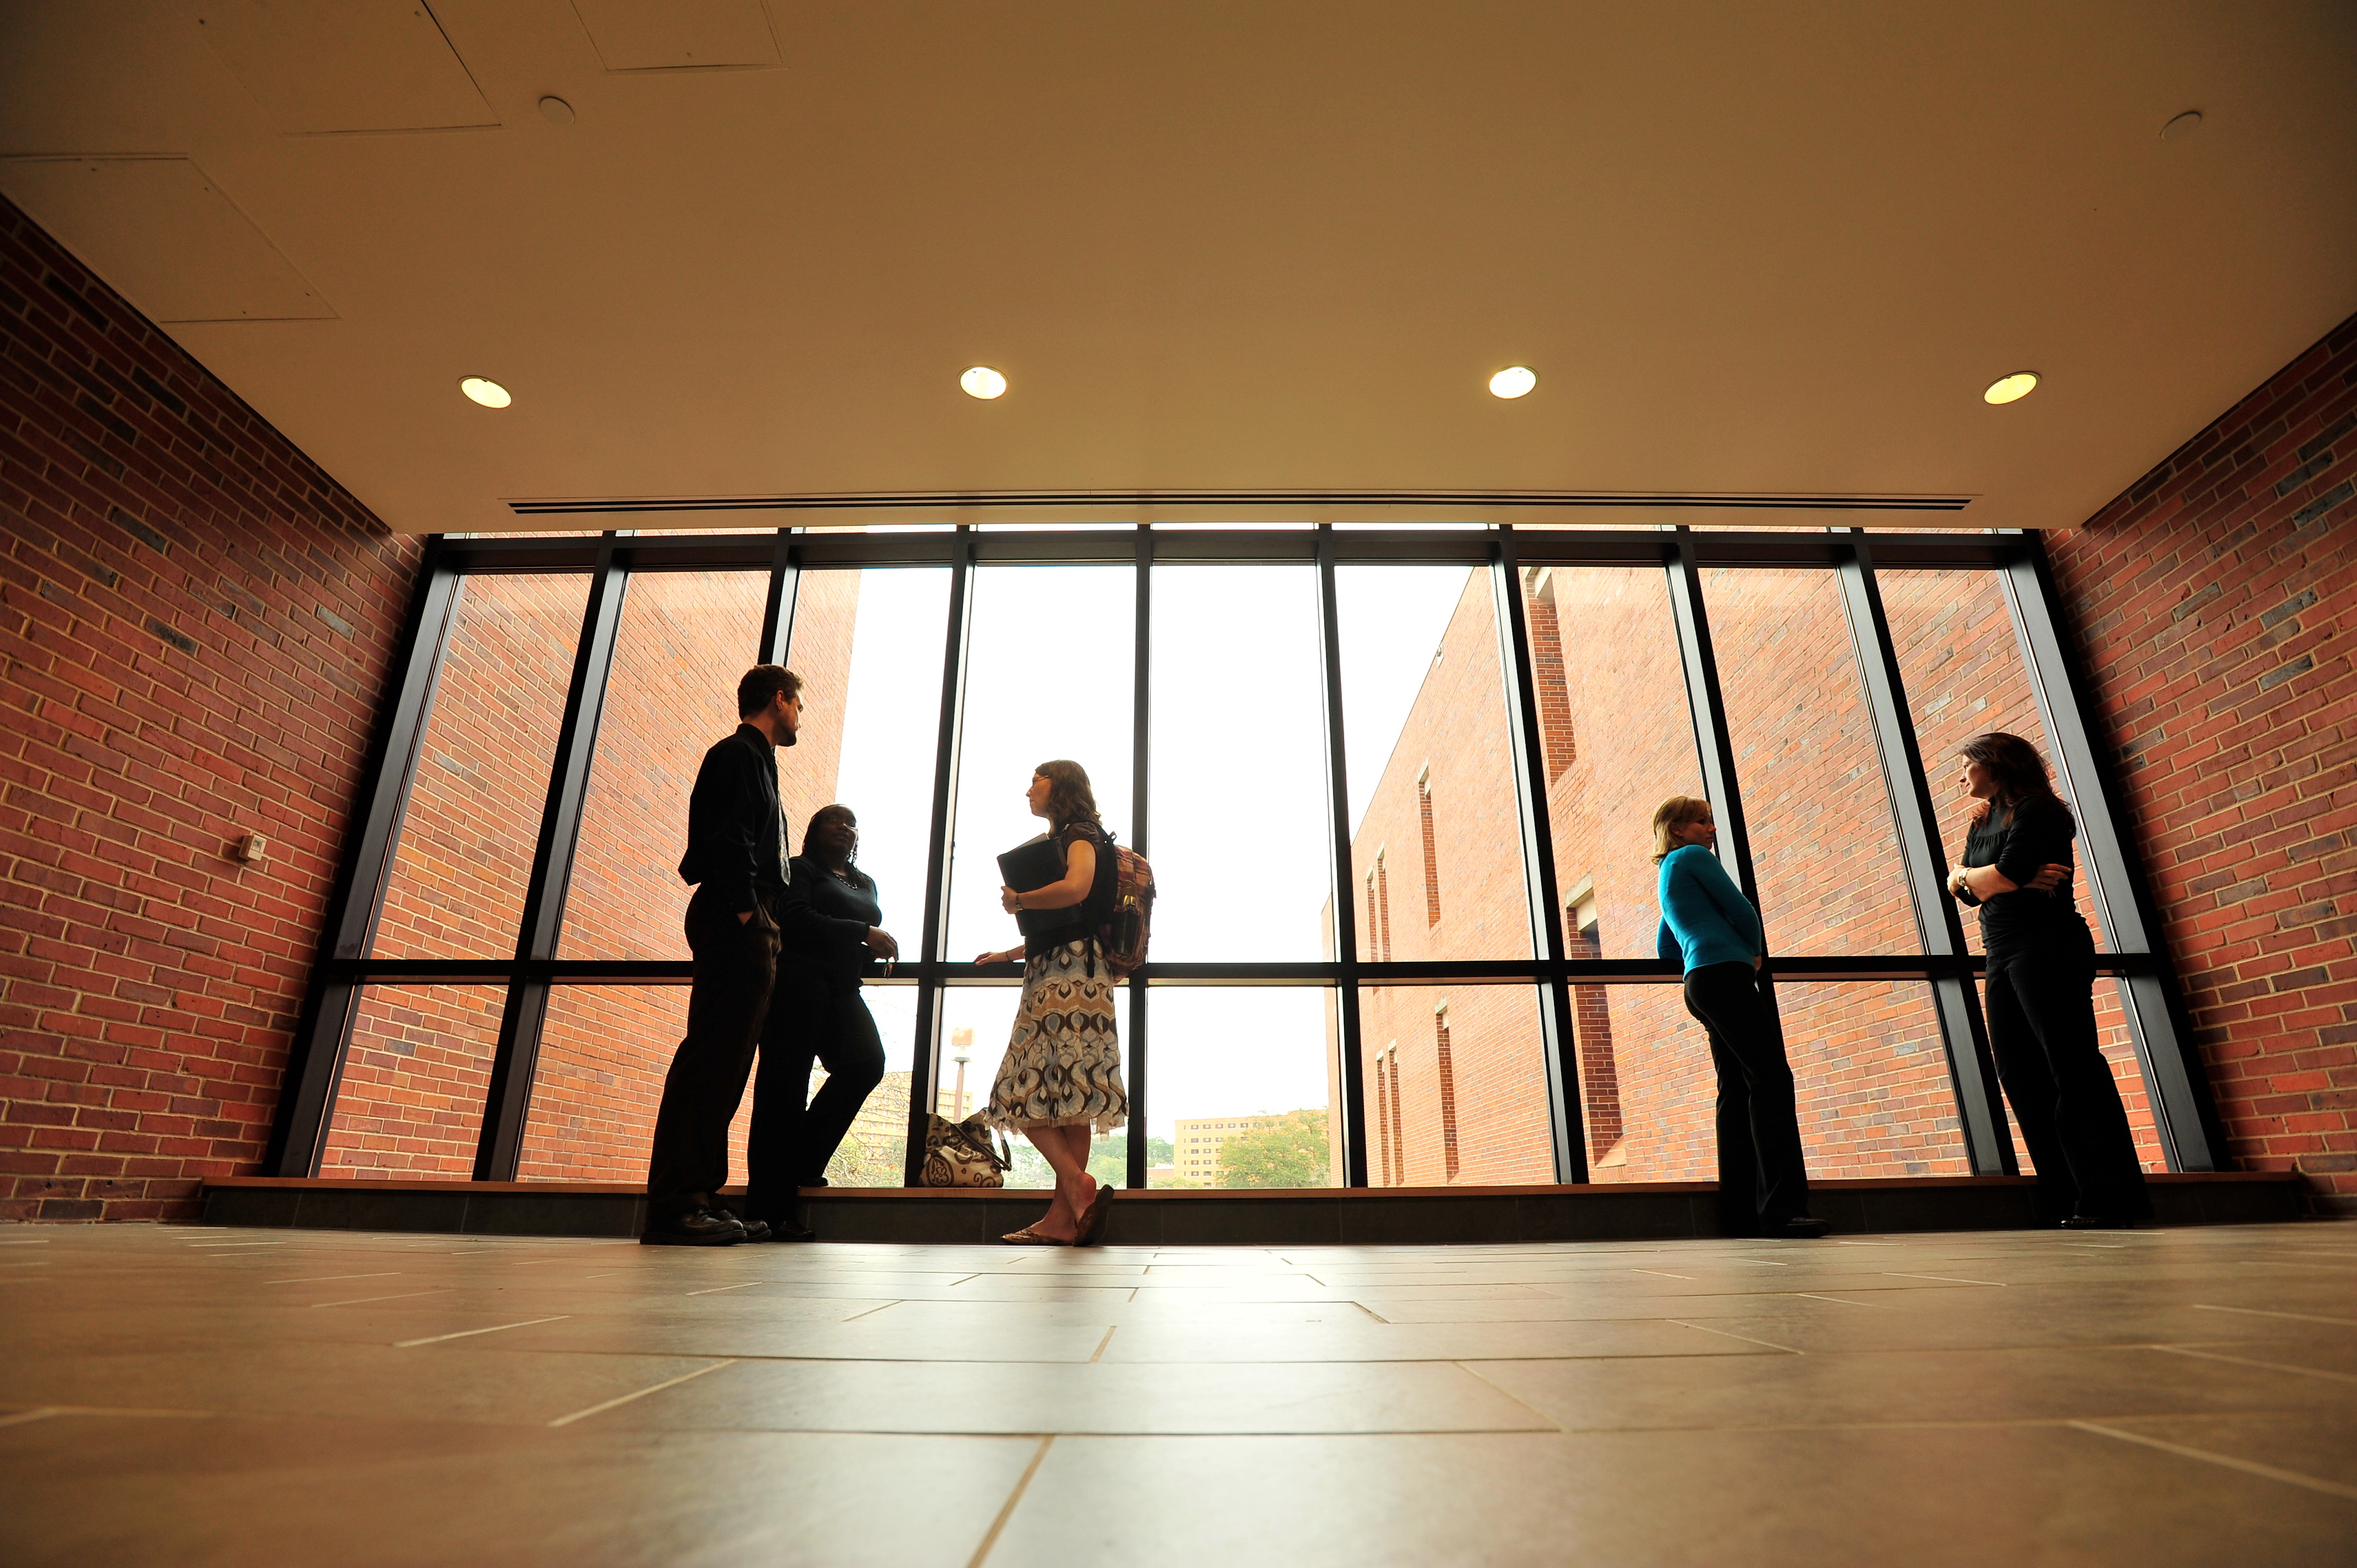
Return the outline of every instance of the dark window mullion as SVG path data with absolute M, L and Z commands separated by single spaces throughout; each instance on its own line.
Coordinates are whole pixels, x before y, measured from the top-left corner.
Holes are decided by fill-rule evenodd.
M 426 541 L 417 584 L 387 684 L 388 701 L 380 719 L 327 915 L 325 934 L 315 957 L 282 1081 L 280 1098 L 262 1169 L 270 1176 L 316 1177 L 364 981 L 331 978 L 336 961 L 363 960 L 370 951 L 409 798 L 418 751 L 428 723 L 464 578 L 446 564 L 444 541 L 436 534 Z
M 570 874 L 630 573 L 615 560 L 617 534 L 604 537 L 591 580 L 519 930 L 515 959 L 518 965 L 554 958 L 561 932 Z M 548 983 L 517 973 L 510 985 L 487 1088 L 473 1179 L 513 1181 L 519 1164 L 550 990 Z
M 1507 730 L 1521 817 L 1521 836 L 1534 952 L 1540 961 L 1554 964 L 1566 957 L 1548 800 L 1548 779 L 1513 529 L 1503 525 L 1497 530 L 1497 552 L 1491 569 L 1508 720 Z M 1586 1183 L 1589 1176 L 1585 1128 L 1578 1084 L 1577 1044 L 1567 983 L 1559 971 L 1538 984 L 1540 1041 L 1550 1120 L 1553 1163 L 1557 1182 Z
M 1336 539 L 1330 523 L 1319 523 L 1316 537 L 1322 685 L 1328 759 L 1327 776 L 1332 829 L 1332 856 L 1329 879 L 1337 978 L 1336 996 L 1342 1104 L 1340 1108 L 1347 1187 L 1369 1186 L 1358 987 L 1359 961 L 1352 884 L 1351 833 L 1342 703 L 1336 572 Z
M 2169 955 L 2157 937 L 2162 923 L 2139 857 L 2126 832 L 2121 792 L 2089 723 L 2088 689 L 2068 635 L 2041 539 L 2025 538 L 2022 553 L 2000 575 L 2056 767 L 2077 811 L 2081 849 L 2090 865 L 2098 917 L 2108 945 L 2116 954 L 2151 954 L 2146 972 L 2121 977 L 2118 989 L 2169 1167 L 2174 1171 L 2209 1171 L 2231 1168 L 2224 1132 Z
M 974 591 L 974 537 L 972 526 L 961 524 L 954 535 L 932 804 L 929 833 L 925 901 L 919 959 L 927 970 L 940 962 L 948 930 L 951 834 L 954 820 L 965 697 L 967 657 Z M 912 1056 L 904 1181 L 909 1187 L 919 1186 L 923 1165 L 926 1118 L 931 1107 L 940 1041 L 942 984 L 936 979 L 920 980 Z
M 1138 855 L 1149 857 L 1151 752 L 1151 606 L 1153 576 L 1154 539 L 1151 530 L 1142 524 L 1136 531 L 1133 735 L 1133 801 L 1130 845 Z M 1128 981 L 1130 1020 L 1126 1187 L 1144 1189 L 1148 1182 L 1146 1110 L 1148 1100 L 1148 1014 L 1147 983 L 1143 974 L 1133 974 Z
M 1923 951 L 1931 957 L 1954 957 L 1966 951 L 1960 917 L 1944 889 L 1946 867 L 1932 800 L 1906 700 L 1903 680 L 1864 532 L 1854 529 L 1844 545 L 1835 571 L 1865 693 Z M 1976 1175 L 2018 1174 L 2018 1168 L 2002 1108 L 2001 1091 L 1980 1005 L 1970 979 L 1950 976 L 1932 980 L 1951 1083 L 1971 1170 Z

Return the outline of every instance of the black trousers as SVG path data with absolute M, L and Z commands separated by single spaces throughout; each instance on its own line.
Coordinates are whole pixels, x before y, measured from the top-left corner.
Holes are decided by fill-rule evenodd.
M 820 1178 L 862 1106 L 885 1074 L 885 1053 L 876 1024 L 859 991 L 830 995 L 823 981 L 794 974 L 790 968 L 772 1001 L 768 1026 L 762 1034 L 747 1153 L 748 1166 L 748 1215 L 759 1219 L 794 1221 L 798 1187 Z M 828 1078 L 814 1099 L 808 1095 L 813 1060 L 825 1066 Z
M 684 918 L 694 965 L 686 1032 L 667 1073 L 654 1130 L 648 1180 L 649 1220 L 662 1220 L 712 1203 L 727 1178 L 727 1133 L 743 1095 L 775 983 L 780 941 L 778 929 L 767 911 L 744 923 L 698 890 Z
M 2114 1219 L 2143 1219 L 2152 1212 L 2130 1127 L 2109 1063 L 2102 1056 L 2091 994 L 2094 978 L 2093 941 L 2083 926 L 2073 937 L 2035 944 L 2027 950 L 1990 958 L 1986 972 L 1986 1015 L 1993 1056 L 2024 1144 L 2035 1164 L 2041 1203 L 2056 1219 L 2077 1212 Z
M 1703 966 L 1685 974 L 1684 994 L 1686 1009 L 1707 1031 L 1717 1083 L 1716 1112 L 1721 1231 L 1728 1235 L 1754 1235 L 1809 1211 L 1804 1158 L 1798 1128 L 1794 1082 L 1781 1039 L 1750 963 L 1730 962 Z

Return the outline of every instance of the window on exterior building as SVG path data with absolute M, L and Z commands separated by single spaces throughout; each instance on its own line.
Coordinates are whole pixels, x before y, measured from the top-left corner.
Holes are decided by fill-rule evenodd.
M 1448 1006 L 1444 1003 L 1435 1009 L 1434 1021 L 1437 1084 L 1442 1133 L 1443 1165 L 1447 1177 L 1453 1182 L 1459 1170 L 1456 1087 L 1450 1044 Z
M 1375 856 L 1375 867 L 1372 875 L 1375 885 L 1380 913 L 1380 957 L 1383 961 L 1390 961 L 1392 958 L 1391 932 L 1390 929 L 1386 855 L 1383 846 L 1378 846 Z
M 1498 611 L 1487 567 L 1347 565 L 1336 568 L 1337 623 L 1353 878 L 1376 869 L 1382 957 L 1388 961 L 1531 957 L 1531 921 L 1500 649 Z M 1400 846 L 1412 878 L 1420 860 L 1426 874 L 1425 922 L 1383 918 L 1391 865 L 1386 845 Z M 1448 897 L 1439 899 L 1438 873 L 1447 867 Z
M 1575 1038 L 1580 1068 L 1580 1087 L 1590 1167 L 1607 1170 L 1625 1162 L 1618 1066 L 1613 1042 L 1610 997 L 1614 987 L 1577 984 L 1571 987 Z M 1577 891 L 1567 909 L 1566 934 L 1570 958 L 1577 961 L 1601 958 L 1603 946 L 1591 881 Z
M 1422 844 L 1427 919 L 1427 926 L 1437 926 L 1442 918 L 1429 763 L 1418 774 L 1416 790 Z

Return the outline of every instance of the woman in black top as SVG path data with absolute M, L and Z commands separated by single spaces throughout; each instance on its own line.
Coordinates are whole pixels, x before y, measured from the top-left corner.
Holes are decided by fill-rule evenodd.
M 820 948 L 789 947 L 780 954 L 770 1022 L 762 1036 L 748 1143 L 748 1212 L 793 1230 L 796 1188 L 825 1185 L 824 1171 L 864 1102 L 884 1076 L 885 1054 L 878 1029 L 862 996 L 862 980 L 874 968 L 874 955 L 862 944 L 845 942 Z M 814 813 L 806 828 L 802 853 L 790 862 L 791 882 L 816 909 L 838 918 L 881 925 L 877 884 L 855 865 L 858 837 L 856 817 L 848 807 L 832 803 Z M 808 1090 L 813 1059 L 824 1066 L 828 1077 L 814 1098 Z
M 1987 1024 L 1999 1077 L 2037 1172 L 2041 1196 L 2063 1226 L 2115 1229 L 2151 1214 L 2127 1119 L 2108 1063 L 2100 1051 L 2092 999 L 2094 957 L 2093 936 L 2074 904 L 2071 859 L 2076 821 L 2051 788 L 2043 760 L 2030 743 L 2012 734 L 1991 732 L 1974 736 L 1962 746 L 1963 787 L 1977 804 L 1964 853 L 1947 886 L 1959 902 L 1979 909 L 1986 966 Z
M 1003 1239 L 1017 1244 L 1095 1245 L 1106 1231 L 1111 1195 L 1086 1170 L 1092 1133 L 1110 1133 L 1125 1125 L 1129 1104 L 1121 1078 L 1114 976 L 1099 954 L 1098 926 L 1110 906 L 1118 865 L 1084 769 L 1075 761 L 1058 759 L 1039 765 L 1026 796 L 1032 813 L 1046 820 L 1064 855 L 1067 874 L 1058 882 L 1023 891 L 1002 886 L 1002 907 L 1016 916 L 1025 940 L 1016 948 L 977 955 L 977 965 L 1024 960 L 1023 987 L 1010 1041 L 994 1081 L 986 1113 L 991 1124 L 1025 1133 L 1045 1157 L 1057 1176 L 1054 1197 L 1044 1218 Z

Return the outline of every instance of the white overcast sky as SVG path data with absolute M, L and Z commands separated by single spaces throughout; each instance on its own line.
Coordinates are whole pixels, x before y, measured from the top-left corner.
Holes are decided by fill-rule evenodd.
M 1161 961 L 1318 959 L 1330 862 L 1313 567 L 1290 564 L 1261 566 L 1159 566 L 1154 583 L 1152 859 L 1158 880 L 1152 955 Z M 1108 828 L 1132 843 L 1135 578 L 1131 567 L 982 567 L 975 574 L 947 956 L 961 961 L 1017 940 L 1000 906 L 995 856 L 1041 830 L 1023 797 L 1036 765 L 1068 757 L 1087 768 Z M 913 953 L 921 931 L 926 840 L 937 743 L 948 583 L 945 568 L 863 571 L 846 714 L 811 714 L 810 724 L 845 725 L 837 798 L 859 813 L 862 866 L 878 880 L 888 924 Z M 1326 1105 L 1325 1003 L 1318 988 L 1169 988 L 1152 992 L 1148 1123 L 1167 1138 L 1174 1120 Z M 1376 566 L 1338 572 L 1347 765 L 1354 829 L 1365 810 L 1468 581 L 1465 566 Z M 974 1030 L 968 1088 L 978 1104 L 1005 1047 L 1017 993 L 1011 988 L 951 988 L 945 993 L 943 1082 L 954 1079 L 950 1031 Z M 914 989 L 876 986 L 869 993 L 894 1069 L 907 1069 L 914 1030 Z

